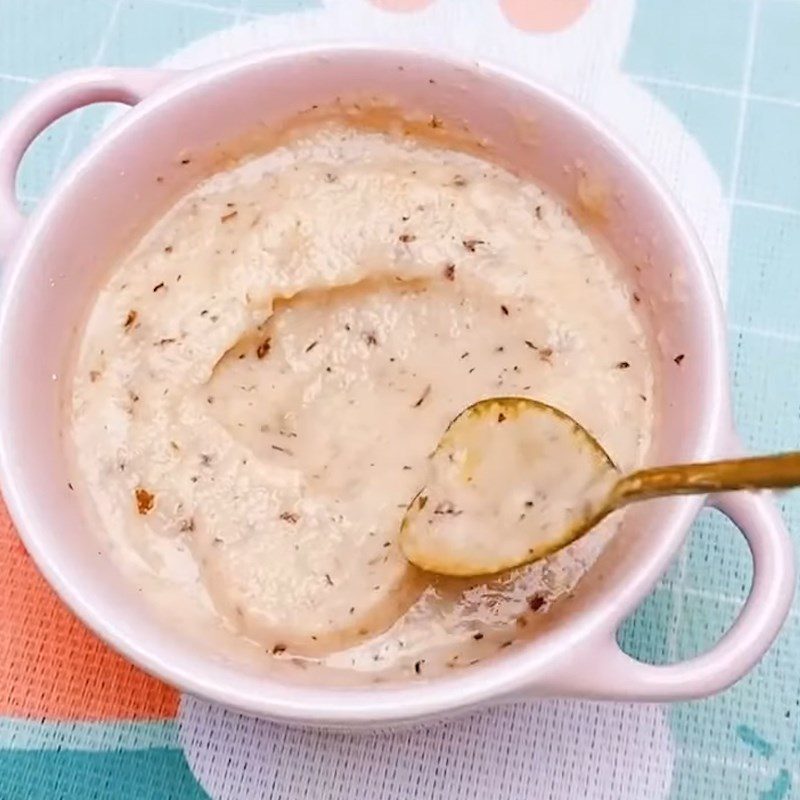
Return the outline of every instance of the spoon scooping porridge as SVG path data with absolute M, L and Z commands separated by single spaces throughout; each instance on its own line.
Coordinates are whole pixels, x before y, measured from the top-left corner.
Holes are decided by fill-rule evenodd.
M 411 562 L 426 570 L 446 575 L 471 576 L 491 574 L 518 567 L 557 552 L 583 536 L 608 515 L 632 502 L 677 494 L 702 494 L 743 489 L 786 488 L 800 485 L 800 453 L 651 468 L 622 476 L 599 442 L 575 420 L 557 408 L 523 397 L 494 397 L 474 403 L 452 421 L 429 460 L 428 481 L 411 502 L 401 525 L 401 547 Z

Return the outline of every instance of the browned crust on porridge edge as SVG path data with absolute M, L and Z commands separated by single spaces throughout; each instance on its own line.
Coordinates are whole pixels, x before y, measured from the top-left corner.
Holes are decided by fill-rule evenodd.
M 231 167 L 251 158 L 258 157 L 299 137 L 313 132 L 326 124 L 337 123 L 366 132 L 383 133 L 410 138 L 428 145 L 475 155 L 494 162 L 495 154 L 487 140 L 476 137 L 464 121 L 446 117 L 430 110 L 407 110 L 391 99 L 357 95 L 352 97 L 338 97 L 325 104 L 313 105 L 299 111 L 280 121 L 266 123 L 220 145 L 197 159 L 208 171 L 203 177 Z
M 349 97 L 339 96 L 326 103 L 311 105 L 280 120 L 262 124 L 192 160 L 196 169 L 203 170 L 197 180 L 202 180 L 218 172 L 230 169 L 252 158 L 257 158 L 301 136 L 310 134 L 326 124 L 338 123 L 363 132 L 384 133 L 413 140 L 424 145 L 468 154 L 490 162 L 521 178 L 541 184 L 535 175 L 520 171 L 518 163 L 513 163 L 504 158 L 489 139 L 477 136 L 464 120 L 442 115 L 438 110 L 424 109 L 412 110 L 389 98 L 372 95 L 354 95 Z M 610 200 L 608 183 L 599 176 L 589 175 L 584 167 L 574 164 L 576 172 L 575 198 L 558 197 L 559 202 L 565 206 L 583 229 L 598 229 L 607 223 Z M 520 137 L 520 145 L 534 149 L 539 147 L 537 140 L 529 135 Z M 528 131 L 532 123 L 526 120 L 524 131 Z
M 443 115 L 432 107 L 413 110 L 390 98 L 373 95 L 337 96 L 326 103 L 313 104 L 281 119 L 262 123 L 225 142 L 221 142 L 207 151 L 194 153 L 182 152 L 176 155 L 177 177 L 184 176 L 184 180 L 175 180 L 167 193 L 168 204 L 152 217 L 156 220 L 161 213 L 204 180 L 266 154 L 305 135 L 310 135 L 327 124 L 337 123 L 366 133 L 383 133 L 412 140 L 426 146 L 464 153 L 489 162 L 524 180 L 529 180 L 548 189 L 536 176 L 504 157 L 489 138 L 476 136 L 465 120 Z M 575 170 L 575 187 L 573 197 L 557 195 L 557 199 L 567 210 L 582 230 L 596 240 L 608 223 L 611 200 L 610 186 L 603 177 L 588 174 L 586 168 L 577 164 L 570 168 Z M 520 146 L 536 150 L 539 146 L 535 137 L 520 137 Z M 165 176 L 159 175 L 153 178 L 163 185 Z M 526 121 L 526 132 L 532 123 Z M 455 185 L 460 186 L 457 175 Z
M 474 155 L 502 167 L 515 174 L 514 166 L 500 159 L 488 140 L 482 140 L 472 134 L 465 122 L 443 116 L 430 110 L 409 111 L 392 99 L 373 96 L 355 95 L 351 97 L 338 96 L 326 103 L 315 104 L 299 110 L 280 120 L 266 122 L 252 127 L 239 136 L 200 151 L 179 150 L 164 159 L 167 166 L 152 174 L 152 184 L 157 185 L 160 197 L 146 217 L 131 225 L 110 250 L 103 254 L 103 260 L 109 264 L 116 263 L 130 253 L 149 229 L 178 202 L 201 183 L 215 175 L 262 156 L 304 135 L 309 135 L 326 124 L 339 123 L 357 130 L 406 137 L 430 146 Z
M 146 218 L 130 228 L 113 252 L 106 255 L 109 262 L 117 261 L 130 251 L 152 225 L 186 194 L 211 177 L 266 154 L 302 136 L 311 134 L 327 124 L 338 123 L 353 129 L 370 133 L 383 133 L 412 140 L 427 146 L 468 154 L 493 164 L 522 179 L 540 183 L 536 177 L 503 157 L 492 142 L 473 133 L 466 121 L 447 116 L 431 108 L 411 110 L 392 98 L 371 95 L 337 96 L 326 103 L 310 105 L 283 118 L 255 125 L 240 135 L 201 151 L 179 150 L 168 160 L 169 167 L 153 174 L 152 181 L 160 187 L 161 199 Z M 586 233 L 598 232 L 606 222 L 604 200 L 587 204 L 581 195 L 580 186 L 576 186 L 576 196 L 572 198 L 558 196 L 559 200 Z M 605 186 L 599 179 L 591 184 L 594 189 Z M 522 146 L 538 147 L 535 139 Z M 583 172 L 580 177 L 584 184 L 588 178 Z

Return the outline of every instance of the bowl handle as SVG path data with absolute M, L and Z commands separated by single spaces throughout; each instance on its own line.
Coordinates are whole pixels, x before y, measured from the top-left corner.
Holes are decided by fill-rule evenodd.
M 645 701 L 682 700 L 707 696 L 727 688 L 745 675 L 760 659 L 776 637 L 791 607 L 795 584 L 794 555 L 791 539 L 770 493 L 736 492 L 709 498 L 708 504 L 717 508 L 732 520 L 746 538 L 753 560 L 753 578 L 750 593 L 738 617 L 731 628 L 713 648 L 702 655 L 672 665 L 649 665 L 630 657 L 621 650 L 616 640 L 616 631 L 608 632 L 598 641 L 578 650 L 567 664 L 559 663 L 553 676 L 544 680 L 543 693 L 602 699 Z M 537 681 L 534 689 L 540 689 L 541 683 Z
M 67 72 L 42 82 L 22 99 L 0 123 L 0 259 L 7 256 L 23 228 L 25 219 L 19 207 L 16 195 L 16 176 L 23 155 L 35 138 L 52 123 L 69 112 L 96 102 L 120 102 L 133 106 L 176 75 L 173 71 L 152 69 L 92 68 Z

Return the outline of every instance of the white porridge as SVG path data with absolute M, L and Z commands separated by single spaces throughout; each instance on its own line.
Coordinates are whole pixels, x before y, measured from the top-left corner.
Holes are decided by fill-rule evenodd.
M 95 302 L 82 339 L 74 379 L 70 424 L 77 468 L 76 486 L 86 495 L 121 563 L 160 599 L 174 595 L 173 613 L 192 603 L 218 625 L 273 657 L 379 674 L 424 673 L 483 657 L 514 638 L 525 616 L 542 612 L 556 595 L 570 590 L 604 541 L 602 532 L 593 541 L 490 582 L 436 579 L 407 564 L 396 542 L 405 507 L 419 489 L 428 455 L 451 419 L 474 400 L 495 395 L 523 395 L 561 407 L 589 429 L 623 470 L 639 466 L 650 441 L 653 380 L 645 335 L 634 311 L 636 299 L 572 217 L 542 190 L 475 156 L 329 122 L 266 154 L 210 178 L 180 200 L 116 267 Z

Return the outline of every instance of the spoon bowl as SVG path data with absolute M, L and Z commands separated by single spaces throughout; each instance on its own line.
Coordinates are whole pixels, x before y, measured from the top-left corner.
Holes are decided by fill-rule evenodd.
M 570 416 L 555 407 L 524 397 L 495 397 L 476 402 L 462 411 L 450 424 L 429 459 L 426 484 L 409 505 L 401 525 L 400 544 L 408 560 L 425 570 L 453 576 L 471 576 L 495 573 L 542 558 L 568 545 L 600 520 L 608 495 L 619 479 L 619 471 L 597 440 Z
M 493 397 L 471 404 L 452 420 L 429 459 L 427 481 L 408 506 L 400 527 L 400 545 L 408 560 L 424 570 L 450 576 L 477 576 L 493 574 L 530 563 L 562 549 L 591 530 L 606 516 L 631 502 L 675 494 L 695 494 L 757 488 L 784 488 L 800 485 L 800 453 L 646 469 L 623 476 L 599 442 L 583 426 L 559 408 L 525 397 Z

